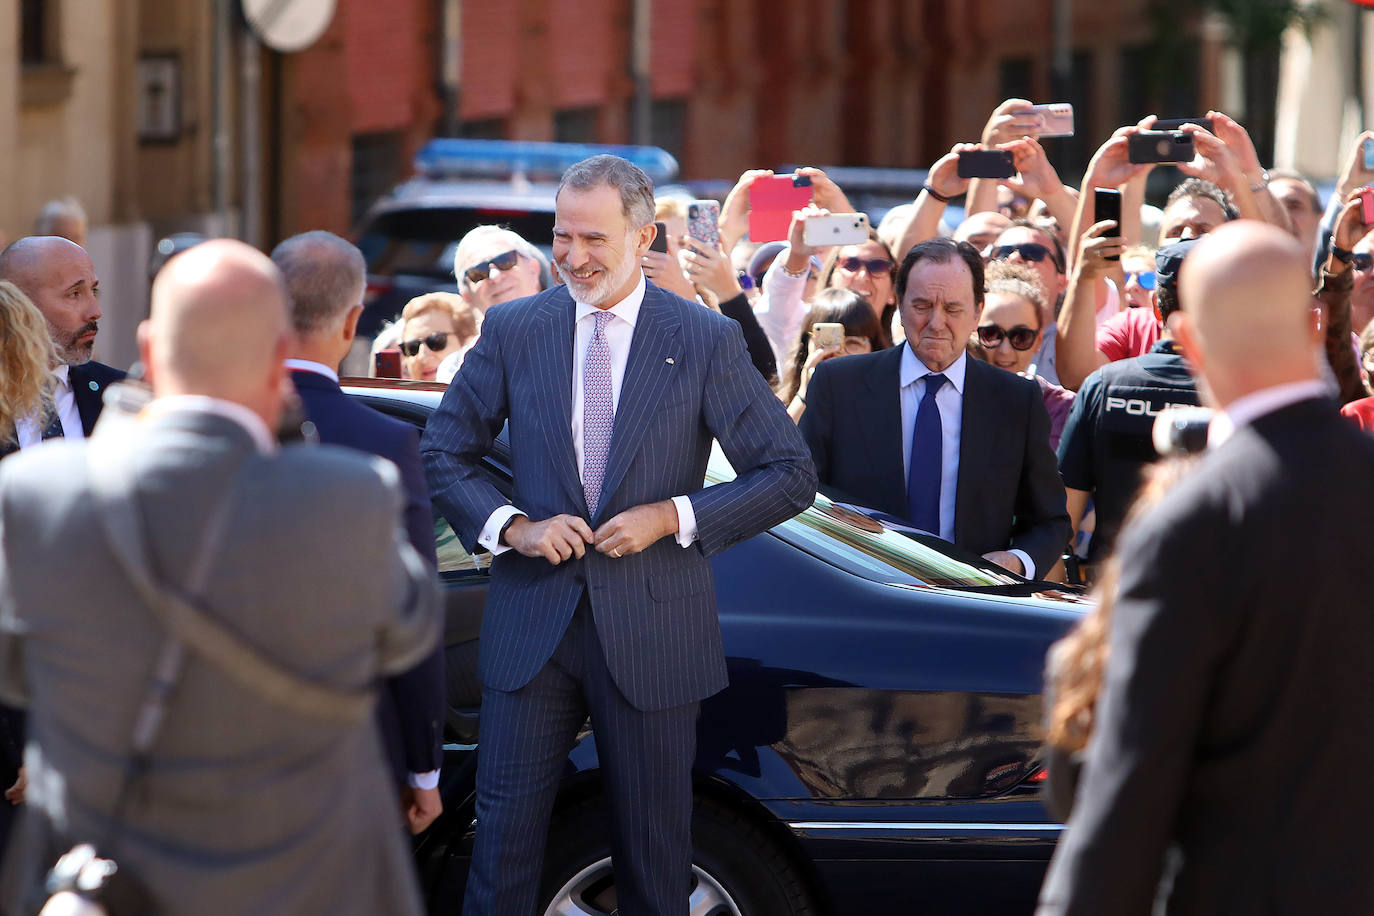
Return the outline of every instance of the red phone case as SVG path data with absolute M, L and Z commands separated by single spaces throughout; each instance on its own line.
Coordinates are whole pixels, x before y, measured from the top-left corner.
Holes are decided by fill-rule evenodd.
M 750 185 L 749 237 L 753 243 L 786 240 L 793 212 L 803 208 L 812 201 L 812 186 L 808 184 L 797 186 L 793 184 L 794 175 L 760 177 Z

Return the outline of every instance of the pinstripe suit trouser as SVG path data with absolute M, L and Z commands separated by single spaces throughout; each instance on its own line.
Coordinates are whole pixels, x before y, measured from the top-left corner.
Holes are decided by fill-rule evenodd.
M 552 658 L 526 686 L 510 693 L 484 688 L 478 756 L 476 840 L 463 906 L 463 916 L 530 916 L 534 914 L 551 811 L 568 756 L 581 726 L 590 713 L 611 819 L 611 843 L 620 916 L 687 916 L 690 887 L 691 770 L 695 751 L 698 702 L 650 713 L 635 708 L 621 695 L 608 669 L 585 594 Z

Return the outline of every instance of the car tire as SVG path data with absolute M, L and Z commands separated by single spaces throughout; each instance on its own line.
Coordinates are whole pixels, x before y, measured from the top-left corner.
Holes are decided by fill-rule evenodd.
M 713 916 L 815 916 L 815 909 L 801 874 L 783 850 L 751 821 L 714 802 L 696 798 L 693 813 L 693 885 L 691 913 Z M 538 912 L 547 916 L 593 915 L 610 916 L 614 907 L 614 878 L 610 863 L 609 825 L 602 799 L 579 803 L 556 817 L 550 831 Z

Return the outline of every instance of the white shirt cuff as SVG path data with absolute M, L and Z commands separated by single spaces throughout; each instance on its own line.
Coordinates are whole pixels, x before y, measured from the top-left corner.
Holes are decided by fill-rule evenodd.
M 409 785 L 414 788 L 427 790 L 431 790 L 437 788 L 440 774 L 440 769 L 420 773 L 413 772 L 408 774 L 407 780 Z
M 671 498 L 676 509 L 678 518 L 678 529 L 675 536 L 678 544 L 684 548 L 688 547 L 697 540 L 697 528 L 694 510 L 688 497 L 684 496 L 676 496 Z
M 1020 559 L 1024 567 L 1023 576 L 1028 579 L 1034 579 L 1036 570 L 1035 564 L 1027 553 L 1018 549 L 1009 549 L 1009 552 Z
M 485 548 L 494 556 L 498 555 L 510 549 L 510 545 L 503 545 L 499 543 L 500 533 L 507 520 L 517 515 L 525 515 L 513 505 L 506 505 L 496 509 L 489 518 L 479 535 L 478 544 Z

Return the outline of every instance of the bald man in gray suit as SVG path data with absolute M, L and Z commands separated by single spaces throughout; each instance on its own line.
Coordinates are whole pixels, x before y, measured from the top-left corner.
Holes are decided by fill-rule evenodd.
M 7 866 L 5 899 L 12 914 L 71 842 L 105 843 L 126 767 L 136 715 L 143 709 L 154 671 L 162 674 L 171 631 L 103 526 L 111 505 L 126 505 L 140 521 L 150 573 L 166 587 L 199 596 L 201 609 L 261 658 L 331 696 L 355 698 L 348 714 L 313 715 L 290 698 L 270 697 L 240 668 L 210 660 L 201 643 L 189 638 L 144 774 L 135 779 L 112 855 L 123 870 L 147 884 L 159 912 L 170 914 L 419 914 L 420 901 L 367 695 L 376 679 L 416 664 L 435 644 L 440 621 L 433 573 L 409 544 L 401 524 L 402 491 L 393 465 L 331 445 L 279 447 L 271 432 L 279 418 L 288 325 L 281 277 L 268 259 L 239 242 L 204 243 L 169 262 L 154 284 L 152 316 L 139 330 L 140 348 L 155 398 L 130 425 L 109 412 L 91 440 L 48 444 L 9 458 L 0 467 L 0 693 L 29 709 L 28 808 Z M 124 485 L 116 496 L 106 485 L 105 468 L 116 468 Z M 196 560 L 214 530 L 222 532 L 205 565 Z M 349 531 L 346 551 L 332 534 Z

